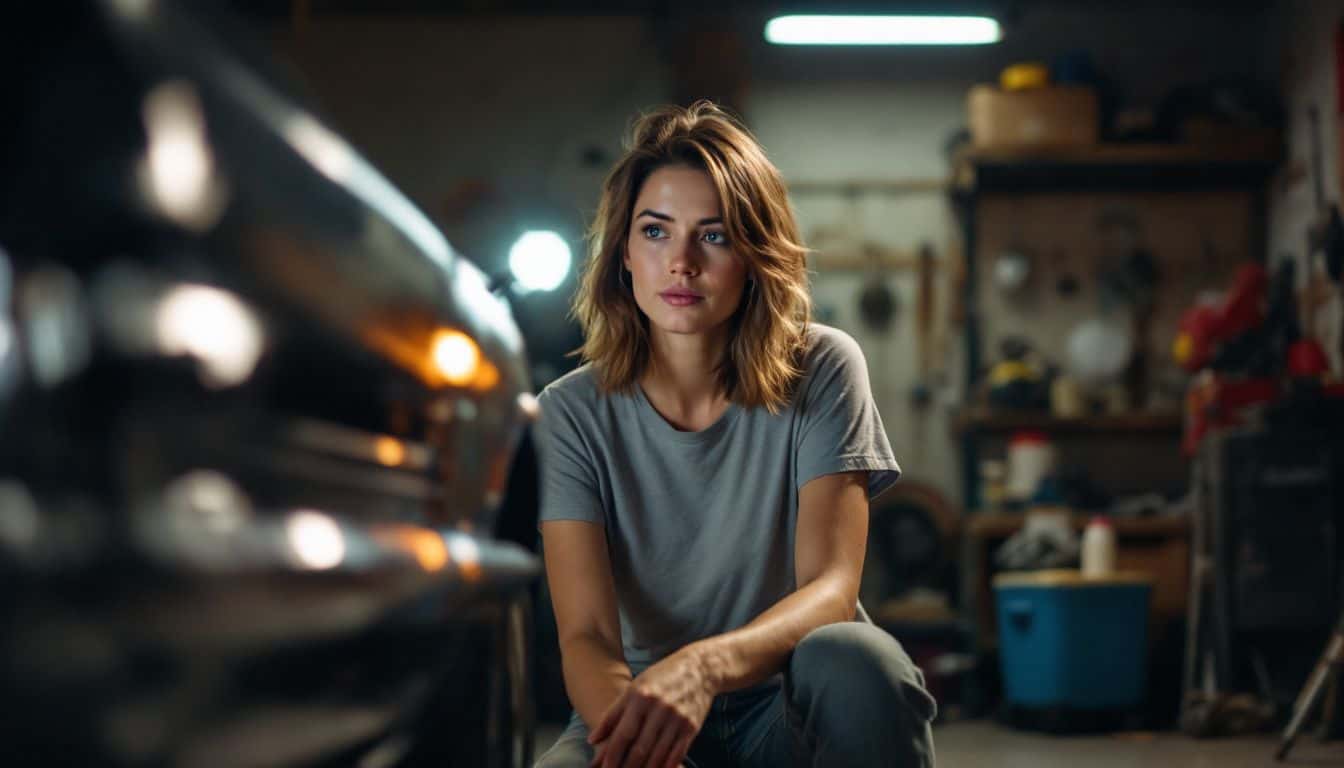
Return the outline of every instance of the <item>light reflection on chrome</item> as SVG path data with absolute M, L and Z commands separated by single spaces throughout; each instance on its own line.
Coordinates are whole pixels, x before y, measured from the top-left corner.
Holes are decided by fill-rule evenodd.
M 170 290 L 159 303 L 156 315 L 157 338 L 162 351 L 171 355 L 190 355 L 198 361 L 203 382 L 212 387 L 224 387 L 240 384 L 250 376 L 262 352 L 263 336 L 261 324 L 250 309 L 229 292 L 203 285 L 181 285 Z
M 394 224 L 425 253 L 447 270 L 455 261 L 453 251 L 444 237 L 429 219 L 359 155 L 343 140 L 305 112 L 288 107 L 259 83 L 250 83 L 238 92 L 281 133 L 294 150 L 326 176 L 342 186 Z
M 11 326 L 7 318 L 0 316 L 0 392 L 4 392 L 5 373 L 8 369 L 8 364 L 9 354 L 13 346 Z
M 383 436 L 375 439 L 374 446 L 375 457 L 379 463 L 391 467 L 401 465 L 406 460 L 406 447 L 401 441 L 391 437 Z
M 517 403 L 520 412 L 528 422 L 534 422 L 539 418 L 540 412 L 540 405 L 536 396 L 528 391 L 518 394 Z
M 12 268 L 6 251 L 0 246 L 0 398 L 4 397 L 16 386 L 18 378 L 18 353 L 14 338 L 15 332 L 11 319 L 11 304 Z
M 339 566 L 346 557 L 346 542 L 344 534 L 337 522 L 327 515 L 313 510 L 298 510 L 288 517 L 285 526 L 291 554 L 295 563 L 302 568 L 313 570 L 328 570 Z
M 62 267 L 50 266 L 37 269 L 25 275 L 19 288 L 16 302 L 30 370 L 39 384 L 46 387 L 54 386 L 82 370 L 92 354 L 91 325 L 79 280 L 73 273 Z
M 374 461 L 385 466 L 414 470 L 423 470 L 429 468 L 431 451 L 426 444 L 407 440 L 388 435 L 361 431 L 333 423 L 315 420 L 300 420 L 292 423 L 288 430 L 288 437 L 291 442 L 305 449 L 361 461 Z
M 445 537 L 450 558 L 464 579 L 468 581 L 478 581 L 482 575 L 482 571 L 480 559 L 480 548 L 477 542 L 469 536 L 459 533 L 446 533 Z
M 148 18 L 154 10 L 155 0 L 112 0 L 111 5 L 116 12 L 132 21 L 142 21 Z
M 508 304 L 489 290 L 484 274 L 470 262 L 459 259 L 455 265 L 452 278 L 453 298 L 457 304 L 466 308 L 468 314 L 481 318 L 497 335 L 502 344 L 512 353 L 522 353 L 523 342 Z
M 355 153 L 340 137 L 306 114 L 298 113 L 287 122 L 284 131 L 285 137 L 294 148 L 317 169 L 331 180 L 341 184 L 349 183 L 355 160 Z
M 171 81 L 154 87 L 145 98 L 142 112 L 149 141 L 139 174 L 141 194 L 155 210 L 183 227 L 196 231 L 208 230 L 217 222 L 226 202 L 224 187 L 216 172 L 214 156 L 206 135 L 204 115 L 195 89 L 186 81 Z
M 252 513 L 249 497 L 228 477 L 214 470 L 193 470 L 171 482 L 164 490 L 164 504 L 179 530 L 217 536 L 233 534 L 251 519 Z
M 0 545 L 17 555 L 24 556 L 32 551 L 37 541 L 41 525 L 37 503 L 24 485 L 15 479 L 0 479 Z
M 13 272 L 11 262 L 7 251 L 2 247 L 0 247 L 0 311 L 6 310 L 9 304 L 12 291 L 13 279 Z
M 444 538 L 440 533 L 432 529 L 412 525 L 392 524 L 383 524 L 374 528 L 370 533 L 371 538 L 385 547 L 412 559 L 427 573 L 433 573 L 441 570 L 450 562 L 450 555 Z
M 444 330 L 436 334 L 431 344 L 431 356 L 438 373 L 450 384 L 456 386 L 465 386 L 472 383 L 481 367 L 482 359 L 480 349 L 471 337 L 459 330 Z
M 239 535 L 245 532 L 253 517 L 250 499 L 232 479 L 218 471 L 201 469 L 188 472 L 170 482 L 163 491 L 162 506 L 168 528 L 159 531 L 147 530 L 148 535 L 160 537 L 159 544 L 177 550 L 196 564 L 212 568 L 227 568 L 240 554 L 237 549 Z M 161 540 L 166 534 L 167 542 Z

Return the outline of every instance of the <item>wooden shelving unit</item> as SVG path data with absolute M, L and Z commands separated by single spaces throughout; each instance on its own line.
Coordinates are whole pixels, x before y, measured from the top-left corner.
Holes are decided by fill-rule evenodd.
M 964 263 L 964 340 L 967 392 L 974 392 L 982 369 L 981 317 L 977 302 L 977 212 L 982 198 L 1049 193 L 1102 193 L 1191 192 L 1238 190 L 1251 192 L 1256 216 L 1251 253 L 1264 252 L 1264 186 L 1280 160 L 1277 147 L 1247 145 L 1143 144 L 1101 144 L 1096 146 L 1045 150 L 965 149 L 953 158 L 949 194 L 961 226 Z M 993 412 L 970 408 L 954 415 L 951 426 L 961 435 L 963 503 L 970 512 L 980 508 L 977 480 L 979 461 L 979 439 L 1023 427 L 1080 436 L 1120 434 L 1179 435 L 1181 418 L 1176 414 L 1139 414 L 1083 419 L 1054 419 L 1043 415 Z
M 1277 152 L 1261 148 L 1174 144 L 1101 144 L 1089 147 L 1042 150 L 966 149 L 955 158 L 952 187 L 955 195 L 1000 191 L 1109 190 L 1142 189 L 1210 189 L 1261 185 L 1274 170 L 1279 160 Z
M 1185 516 L 1169 515 L 1111 519 L 1112 525 L 1118 536 L 1130 537 L 1188 535 L 1191 521 Z M 996 512 L 979 514 L 969 518 L 966 524 L 966 531 L 973 536 L 996 538 L 1006 538 L 1024 526 L 1025 513 Z M 1069 519 L 1073 528 L 1081 533 L 1090 519 L 1088 515 L 1076 514 Z
M 1175 411 L 1137 412 L 1125 414 L 1070 418 L 1055 417 L 1047 412 L 1031 411 L 994 410 L 982 408 L 969 408 L 956 412 L 952 427 L 960 434 L 974 431 L 984 433 L 1003 433 L 1021 430 L 1033 430 L 1056 434 L 1072 434 L 1179 433 L 1182 427 L 1181 413 Z

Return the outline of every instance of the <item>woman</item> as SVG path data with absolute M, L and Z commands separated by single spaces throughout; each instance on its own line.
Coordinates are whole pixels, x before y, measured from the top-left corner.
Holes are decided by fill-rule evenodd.
M 704 101 L 689 108 L 663 108 L 637 121 L 629 149 L 607 178 L 591 236 L 591 256 L 573 305 L 584 332 L 583 366 L 545 388 L 537 434 L 542 464 L 541 528 L 548 579 L 558 624 L 566 689 L 576 712 L 565 732 L 537 764 L 543 768 L 649 766 L 932 765 L 928 723 L 935 711 L 920 674 L 892 637 L 868 623 L 854 621 L 867 532 L 868 502 L 900 476 L 871 395 L 864 359 L 854 340 L 838 331 L 810 323 L 805 253 L 780 175 L 745 128 Z

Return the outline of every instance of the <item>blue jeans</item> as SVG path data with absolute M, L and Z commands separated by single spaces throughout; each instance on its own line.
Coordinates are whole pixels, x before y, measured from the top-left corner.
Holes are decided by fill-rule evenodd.
M 773 682 L 715 697 L 706 720 L 689 751 L 685 765 L 697 768 L 778 768 L 790 766 L 876 766 L 899 768 L 932 767 L 934 758 L 930 724 L 937 707 L 925 688 L 922 674 L 891 635 L 869 623 L 847 622 L 824 626 L 808 634 L 796 648 L 785 668 L 783 685 Z M 559 739 L 536 763 L 536 768 L 586 768 L 595 754 L 587 741 L 588 729 L 576 713 Z

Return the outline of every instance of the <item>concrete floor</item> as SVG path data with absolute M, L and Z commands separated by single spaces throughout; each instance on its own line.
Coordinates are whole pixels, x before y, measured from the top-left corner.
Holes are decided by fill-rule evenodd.
M 1309 736 L 1299 741 L 1284 763 L 1274 764 L 1273 756 L 1277 743 L 1273 735 L 1250 738 L 1198 741 L 1174 732 L 1117 734 L 1109 736 L 1059 737 L 1011 730 L 989 721 L 968 721 L 939 726 L 935 731 L 935 746 L 939 768 L 1149 768 L 1155 766 L 1170 766 L 1184 768 L 1247 768 L 1278 765 L 1293 766 L 1344 767 L 1344 741 L 1322 743 Z M 545 725 L 538 732 L 538 756 L 553 742 L 560 732 L 559 726 Z
M 980 766 L 999 768 L 1133 768 L 1153 766 L 1180 766 L 1184 768 L 1245 768 L 1274 765 L 1273 756 L 1277 743 L 1275 736 L 1218 740 L 1194 740 L 1176 732 L 1129 733 L 1106 736 L 1058 737 L 1012 730 L 988 721 L 969 721 L 942 726 L 935 730 L 935 746 L 939 766 L 946 768 L 976 768 Z M 1283 765 L 1312 766 L 1344 766 L 1344 741 L 1323 743 L 1309 737 L 1298 742 Z

